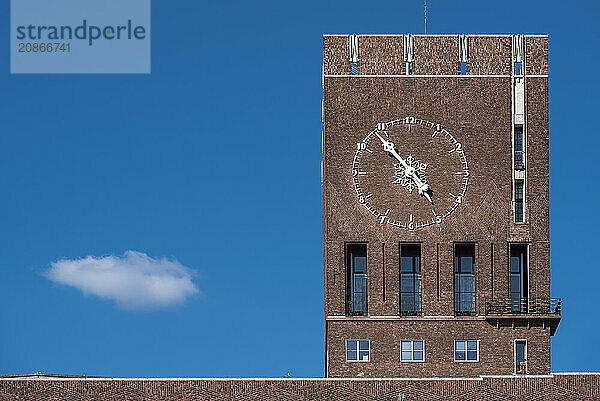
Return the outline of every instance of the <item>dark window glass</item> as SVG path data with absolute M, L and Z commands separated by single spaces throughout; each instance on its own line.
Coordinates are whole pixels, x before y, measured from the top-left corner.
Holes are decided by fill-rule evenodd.
M 457 314 L 472 314 L 475 310 L 474 285 L 474 276 L 473 272 L 475 247 L 471 244 L 457 244 L 455 247 L 454 285 L 455 310 Z
M 462 62 L 460 63 L 461 71 L 461 75 L 466 75 L 467 73 L 467 64 L 466 62 Z
M 524 222 L 523 209 L 523 181 L 517 180 L 515 183 L 515 222 Z
M 358 68 L 357 63 L 353 62 L 351 64 L 351 74 L 354 75 L 358 75 Z
M 348 286 L 347 290 L 348 302 L 348 306 L 347 310 L 349 315 L 364 315 L 367 311 L 367 244 L 349 244 L 346 249 L 347 277 Z
M 511 303 L 511 310 L 514 312 L 527 312 L 528 301 L 527 296 L 528 292 L 527 269 L 527 245 L 523 244 L 510 244 L 510 281 Z
M 418 314 L 421 310 L 421 280 L 420 271 L 421 265 L 420 260 L 421 246 L 418 244 L 400 244 L 400 306 L 401 314 L 407 315 Z
M 515 169 L 524 169 L 523 150 L 523 126 L 518 125 L 514 127 L 514 157 Z
M 515 356 L 516 364 L 515 368 L 517 374 L 526 374 L 526 341 L 522 340 L 517 340 L 515 343 Z

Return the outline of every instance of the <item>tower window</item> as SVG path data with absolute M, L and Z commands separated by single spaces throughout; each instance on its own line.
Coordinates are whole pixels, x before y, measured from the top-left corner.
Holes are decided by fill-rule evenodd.
M 358 67 L 356 62 L 352 62 L 351 65 L 351 75 L 358 75 Z
M 406 75 L 412 75 L 413 73 L 413 65 L 412 61 L 407 61 L 406 64 Z
M 349 315 L 366 315 L 367 311 L 367 244 L 348 244 L 346 248 L 347 280 L 347 311 Z
M 520 374 L 527 374 L 526 365 L 527 354 L 526 345 L 526 340 L 515 340 L 515 373 Z
M 510 281 L 511 303 L 511 311 L 516 312 L 527 312 L 528 300 L 528 285 L 527 262 L 527 245 L 523 244 L 512 244 L 510 247 Z
M 523 125 L 516 125 L 514 128 L 514 168 L 520 170 L 524 168 L 523 151 Z
M 514 74 L 517 75 L 522 75 L 522 70 L 521 72 L 522 67 L 522 63 L 520 62 L 515 62 L 514 65 Z
M 524 215 L 523 192 L 523 180 L 516 180 L 514 184 L 515 192 L 515 222 L 520 223 L 524 223 Z
M 424 340 L 401 340 L 401 362 L 424 362 Z
M 454 276 L 454 287 L 455 311 L 457 315 L 469 315 L 475 312 L 474 287 L 474 264 L 475 248 L 473 244 L 456 244 L 455 249 Z
M 400 307 L 401 315 L 416 315 L 420 313 L 421 309 L 421 246 L 418 244 L 400 244 L 400 277 L 401 275 Z
M 479 361 L 479 340 L 455 340 L 455 353 L 454 360 L 458 362 L 464 361 L 465 362 L 475 362 Z
M 461 71 L 461 75 L 466 75 L 467 73 L 467 63 L 465 62 L 461 62 L 460 65 Z
M 346 360 L 350 362 L 370 362 L 370 340 L 346 340 Z

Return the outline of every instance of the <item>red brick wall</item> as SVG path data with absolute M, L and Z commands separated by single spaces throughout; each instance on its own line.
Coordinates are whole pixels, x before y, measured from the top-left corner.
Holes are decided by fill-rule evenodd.
M 181 379 L 175 380 L 163 379 L 81 380 L 0 380 L 0 401 L 48 401 L 52 400 L 71 401 L 226 401 L 234 400 L 259 401 L 339 401 L 344 400 L 371 401 L 398 401 L 401 394 L 405 401 L 471 400 L 499 401 L 516 400 L 600 400 L 600 375 L 580 373 L 555 375 L 540 377 L 489 377 L 473 379 L 412 379 L 408 380 L 388 379 L 348 379 L 344 380 L 326 379 L 227 379 L 223 380 L 205 379 Z

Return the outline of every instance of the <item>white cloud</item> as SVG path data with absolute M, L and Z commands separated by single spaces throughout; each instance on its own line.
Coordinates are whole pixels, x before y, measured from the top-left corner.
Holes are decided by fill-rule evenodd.
M 118 306 L 127 309 L 143 309 L 175 305 L 181 303 L 187 298 L 199 292 L 192 280 L 192 270 L 173 260 L 152 258 L 144 253 L 129 250 L 122 256 L 105 256 L 101 257 L 89 256 L 74 260 L 64 259 L 51 263 L 51 267 L 45 272 L 46 277 L 54 282 L 74 287 L 88 294 L 115 301 Z

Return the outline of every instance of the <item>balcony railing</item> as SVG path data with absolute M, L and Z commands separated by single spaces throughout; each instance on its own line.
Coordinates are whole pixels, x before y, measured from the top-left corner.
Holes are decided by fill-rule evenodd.
M 476 314 L 475 306 L 475 302 L 474 300 L 460 301 L 456 301 L 455 299 L 455 316 L 471 316 Z
M 485 315 L 493 315 L 497 316 L 506 315 L 556 315 L 560 316 L 561 312 L 561 298 L 503 298 L 501 299 L 486 299 L 485 304 Z

